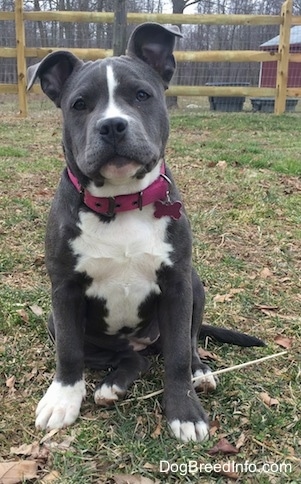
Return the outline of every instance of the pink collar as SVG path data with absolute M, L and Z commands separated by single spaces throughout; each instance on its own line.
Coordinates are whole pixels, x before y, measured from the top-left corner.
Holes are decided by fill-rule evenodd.
M 113 197 L 95 197 L 87 190 L 82 187 L 77 179 L 68 167 L 67 170 L 70 180 L 78 191 L 83 197 L 83 201 L 87 207 L 97 213 L 111 217 L 116 213 L 134 210 L 137 209 L 141 210 L 145 206 L 157 202 L 161 205 L 165 205 L 165 201 L 168 200 L 169 188 L 170 181 L 165 173 L 165 165 L 163 162 L 162 164 L 159 177 L 150 185 L 140 192 L 132 194 L 120 195 Z M 172 214 L 166 213 L 166 210 L 159 209 L 157 216 L 157 209 L 154 215 L 157 219 L 165 215 L 173 216 Z M 172 205 L 167 201 L 167 206 Z

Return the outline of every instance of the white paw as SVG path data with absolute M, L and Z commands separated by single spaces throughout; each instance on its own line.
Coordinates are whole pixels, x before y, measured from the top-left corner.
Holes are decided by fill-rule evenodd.
M 114 404 L 115 402 L 119 400 L 119 397 L 124 396 L 125 392 L 125 391 L 121 389 L 118 385 L 115 384 L 111 385 L 105 383 L 101 385 L 101 387 L 96 390 L 94 395 L 94 399 L 96 404 L 102 406 L 110 406 Z
M 190 441 L 203 441 L 209 439 L 209 427 L 205 422 L 201 420 L 197 422 L 184 422 L 177 419 L 170 422 L 169 421 L 169 425 L 176 438 L 177 438 L 185 442 Z
M 63 385 L 59 382 L 54 380 L 43 397 L 38 404 L 36 412 L 36 420 L 35 424 L 38 429 L 54 429 L 66 427 L 72 424 L 79 415 L 81 403 L 86 394 L 84 379 L 79 381 L 73 385 Z
M 193 374 L 193 384 L 194 388 L 200 391 L 207 393 L 215 390 L 217 385 L 217 381 L 216 380 L 212 374 L 210 369 L 204 371 L 200 369 Z

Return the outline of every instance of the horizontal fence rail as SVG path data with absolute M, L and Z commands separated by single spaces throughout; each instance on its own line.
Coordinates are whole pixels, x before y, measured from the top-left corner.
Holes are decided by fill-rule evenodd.
M 282 22 L 280 15 L 249 15 L 235 14 L 231 15 L 223 14 L 170 14 L 138 13 L 127 13 L 127 19 L 128 23 L 133 24 L 145 22 L 156 22 L 164 24 L 180 24 L 199 25 L 203 24 L 212 25 L 280 25 Z M 61 11 L 34 11 L 30 12 L 24 11 L 23 16 L 24 20 L 37 21 L 81 22 L 102 23 L 114 23 L 114 13 L 110 12 Z M 12 12 L 0 12 L 0 20 L 14 20 L 16 15 Z M 301 25 L 301 16 L 295 16 L 293 25 Z M 16 0 L 16 4 L 19 2 Z
M 270 97 L 275 98 L 275 114 L 282 114 L 285 110 L 285 104 L 288 97 L 301 97 L 301 88 L 287 88 L 288 66 L 290 62 L 301 62 L 301 53 L 289 53 L 289 46 L 290 30 L 292 26 L 301 25 L 301 16 L 292 17 L 292 0 L 287 0 L 283 3 L 280 15 L 248 15 L 200 14 L 189 15 L 183 14 L 161 14 L 127 13 L 127 22 L 131 24 L 137 24 L 148 21 L 166 24 L 217 25 L 279 25 L 279 31 L 280 39 L 278 52 L 254 50 L 221 50 L 199 51 L 175 51 L 176 62 L 197 62 L 201 63 L 210 62 L 268 62 L 277 61 L 277 74 L 276 87 L 218 86 L 192 86 L 172 85 L 167 92 L 167 96 L 218 96 L 229 97 L 233 96 L 250 97 Z M 61 22 L 110 23 L 114 23 L 114 13 L 103 12 L 47 11 L 23 11 L 23 0 L 15 0 L 15 12 L 0 12 L 0 21 L 15 21 L 16 48 L 8 47 L 0 47 L 0 58 L 17 58 L 18 80 L 17 84 L 0 83 L 0 93 L 18 94 L 19 98 L 20 115 L 27 116 L 26 71 L 26 58 L 32 58 L 40 59 L 52 52 L 63 49 L 68 50 L 84 60 L 104 59 L 113 55 L 113 49 L 83 48 L 27 47 L 25 39 L 25 22 L 30 21 L 47 22 L 54 21 Z M 34 86 L 32 92 L 41 92 L 39 86 Z

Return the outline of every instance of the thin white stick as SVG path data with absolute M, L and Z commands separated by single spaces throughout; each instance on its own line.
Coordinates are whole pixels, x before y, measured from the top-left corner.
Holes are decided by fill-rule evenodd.
M 287 351 L 282 351 L 282 352 L 271 355 L 254 360 L 227 368 L 221 369 L 210 373 L 211 376 L 214 376 L 229 372 L 243 368 L 266 361 L 270 359 L 278 357 L 287 354 Z M 137 397 L 136 399 L 129 399 L 124 401 L 123 403 L 126 403 L 133 400 L 141 400 L 148 399 L 161 394 L 163 393 L 163 389 L 153 392 L 141 397 Z M 203 378 L 203 375 L 200 375 L 200 376 L 192 378 L 192 382 L 196 381 L 199 379 Z
M 264 357 L 244 363 L 227 368 L 221 369 L 211 373 L 209 374 L 213 376 L 225 373 L 246 367 L 255 364 L 260 363 L 267 360 L 281 356 L 288 353 L 286 352 L 288 351 L 282 351 L 282 352 Z M 193 382 L 204 377 L 201 375 L 197 377 L 194 377 L 192 380 Z

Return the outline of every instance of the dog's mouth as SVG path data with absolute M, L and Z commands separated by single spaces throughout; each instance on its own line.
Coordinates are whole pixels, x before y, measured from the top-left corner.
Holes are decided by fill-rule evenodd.
M 101 167 L 100 172 L 101 176 L 106 180 L 110 181 L 112 183 L 121 183 L 125 180 L 134 178 L 141 165 L 134 161 L 120 156 L 116 156 L 108 161 L 106 164 Z
M 120 156 L 116 156 L 108 161 L 105 165 L 101 167 L 100 172 L 101 176 L 106 180 L 113 184 L 118 184 L 122 183 L 126 180 L 136 178 L 140 179 L 144 177 L 144 175 L 150 171 L 154 165 L 154 162 L 147 165 L 142 165 L 136 161 L 125 157 Z

